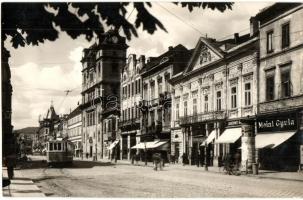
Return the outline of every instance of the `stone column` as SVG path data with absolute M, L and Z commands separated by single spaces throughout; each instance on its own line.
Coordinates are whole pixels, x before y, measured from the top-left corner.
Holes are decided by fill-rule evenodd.
M 255 138 L 254 127 L 253 122 L 249 121 L 241 121 L 242 131 L 242 136 L 241 141 L 242 139 L 241 152 L 241 163 L 244 169 L 241 170 L 248 170 L 248 172 L 252 172 L 252 163 L 255 163 Z
M 189 143 L 189 156 L 188 154 L 189 160 L 189 165 L 193 164 L 192 163 L 192 159 L 191 161 L 192 157 L 192 150 L 193 146 L 192 137 L 192 129 L 191 125 L 188 129 Z
M 204 146 L 205 144 L 204 149 L 204 167 L 205 171 L 209 171 L 208 170 L 207 155 L 208 145 L 206 141 L 207 138 L 209 134 L 208 124 L 205 124 L 206 138 L 204 142 Z
M 220 144 L 216 143 L 214 143 L 213 161 L 213 165 L 217 167 L 219 166 L 219 155 L 220 151 L 219 150 Z M 218 122 L 215 122 L 214 124 L 214 128 L 216 132 L 216 137 L 215 137 L 217 140 L 220 134 L 220 132 Z

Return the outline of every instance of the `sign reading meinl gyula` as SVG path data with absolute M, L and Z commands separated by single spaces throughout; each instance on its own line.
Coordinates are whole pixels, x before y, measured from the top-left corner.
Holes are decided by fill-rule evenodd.
M 257 119 L 257 124 L 258 132 L 270 132 L 277 131 L 296 130 L 297 128 L 297 123 L 296 114 L 291 114 L 287 115 L 281 115 L 266 117 Z

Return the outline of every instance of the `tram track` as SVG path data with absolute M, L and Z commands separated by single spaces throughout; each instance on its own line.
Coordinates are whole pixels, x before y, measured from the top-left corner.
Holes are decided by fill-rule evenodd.
M 47 190 L 51 190 L 52 191 L 51 195 L 56 194 L 56 196 L 70 197 L 72 196 L 72 192 L 68 190 L 67 190 L 65 186 L 60 184 L 60 181 L 63 179 L 70 179 L 70 177 L 64 173 L 64 172 L 63 168 L 47 168 L 49 167 L 42 169 L 42 175 L 43 179 L 37 182 L 42 182 L 44 183 L 48 186 Z M 57 175 L 53 175 L 48 172 L 51 170 L 55 170 L 55 174 Z M 42 187 L 43 189 L 43 186 Z

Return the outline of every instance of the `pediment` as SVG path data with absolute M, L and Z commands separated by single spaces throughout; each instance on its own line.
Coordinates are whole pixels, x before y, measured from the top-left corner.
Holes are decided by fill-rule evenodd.
M 224 57 L 223 56 L 223 55 L 218 48 L 213 45 L 205 39 L 201 37 L 197 44 L 191 59 L 190 60 L 189 64 L 186 70 L 186 72 L 194 71 L 195 70 L 203 67 L 219 60 Z

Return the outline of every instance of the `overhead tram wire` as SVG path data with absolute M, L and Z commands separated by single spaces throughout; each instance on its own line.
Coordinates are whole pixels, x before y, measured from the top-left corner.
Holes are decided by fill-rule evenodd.
M 207 35 L 203 33 L 198 29 L 191 24 L 187 22 L 177 15 L 170 11 L 166 8 L 161 5 L 157 2 L 155 2 L 156 4 L 157 5 L 166 11 L 179 20 L 185 24 L 193 29 L 198 32 L 201 36 L 205 35 Z

